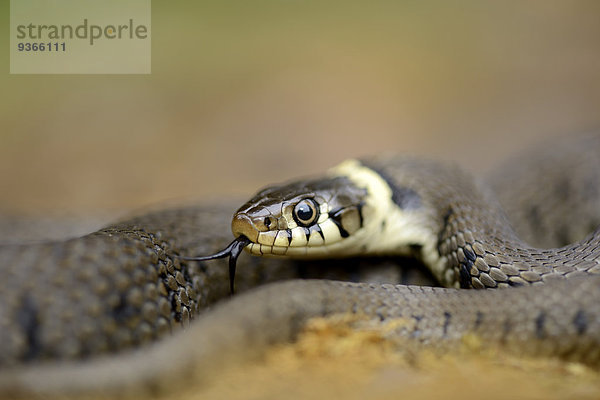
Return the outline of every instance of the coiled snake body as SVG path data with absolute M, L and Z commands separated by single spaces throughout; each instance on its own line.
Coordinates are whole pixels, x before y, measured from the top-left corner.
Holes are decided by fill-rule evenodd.
M 571 244 L 541 250 L 522 241 L 506 218 L 496 195 L 481 186 L 457 166 L 407 157 L 394 157 L 345 162 L 325 176 L 263 190 L 237 211 L 232 224 L 234 235 L 250 239 L 247 249 L 252 254 L 283 255 L 305 259 L 407 254 L 419 256 L 445 288 L 313 280 L 276 283 L 234 297 L 197 318 L 197 313 L 228 293 L 227 268 L 222 260 L 199 262 L 180 260 L 176 255 L 206 254 L 220 248 L 227 240 L 226 216 L 232 212 L 227 205 L 169 210 L 138 217 L 83 237 L 62 242 L 0 247 L 4 283 L 0 301 L 0 391 L 15 393 L 43 393 L 102 390 L 124 390 L 131 387 L 155 387 L 183 374 L 192 365 L 210 378 L 220 366 L 253 356 L 270 343 L 292 339 L 308 318 L 339 313 L 356 313 L 379 321 L 399 317 L 411 322 L 393 332 L 419 343 L 455 343 L 466 334 L 477 334 L 484 342 L 525 353 L 555 356 L 596 365 L 600 360 L 600 276 L 600 229 Z M 591 135 L 572 145 L 527 158 L 527 162 L 540 157 L 541 164 L 524 172 L 511 183 L 518 188 L 539 167 L 546 177 L 564 170 L 565 161 L 576 159 L 577 178 L 546 185 L 540 192 L 569 190 L 572 198 L 585 194 L 587 206 L 597 214 L 581 216 L 587 227 L 597 226 L 600 159 L 600 140 Z M 306 265 L 289 259 L 244 256 L 239 260 L 237 291 L 270 281 L 293 278 L 306 269 Z M 537 226 L 546 222 L 535 202 L 522 201 Z M 181 326 L 188 328 L 151 346 L 143 346 Z M 561 224 L 558 235 L 547 230 L 545 237 L 568 239 Z M 457 288 L 511 288 L 506 290 L 462 290 Z M 137 351 L 123 350 L 141 346 Z

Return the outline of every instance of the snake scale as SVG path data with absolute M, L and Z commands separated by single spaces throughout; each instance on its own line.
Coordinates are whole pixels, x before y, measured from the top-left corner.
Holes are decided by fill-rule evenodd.
M 344 163 L 325 176 L 263 190 L 237 211 L 232 224 L 235 235 L 250 238 L 249 253 L 289 254 L 309 261 L 277 257 L 240 256 L 236 281 L 237 296 L 214 305 L 229 292 L 226 261 L 188 261 L 177 257 L 212 253 L 232 239 L 227 226 L 235 205 L 224 204 L 173 209 L 149 213 L 78 238 L 57 242 L 0 246 L 3 285 L 0 294 L 0 394 L 122 393 L 131 390 L 169 388 L 186 379 L 186 371 L 193 369 L 206 379 L 214 378 L 221 367 L 258 356 L 269 344 L 293 339 L 308 318 L 349 312 L 379 321 L 401 318 L 412 322 L 397 329 L 393 334 L 426 345 L 442 343 L 452 346 L 466 334 L 476 333 L 485 343 L 521 353 L 559 357 L 595 365 L 600 361 L 600 276 L 600 200 L 600 138 L 590 135 L 526 154 L 490 179 L 494 192 L 452 163 L 427 161 L 410 157 L 383 157 Z M 445 288 L 326 280 L 288 280 L 299 277 L 328 277 L 321 269 L 332 262 L 347 266 L 365 263 L 357 259 L 334 261 L 326 259 L 364 255 L 388 257 L 406 253 L 421 259 Z M 511 225 L 500 203 L 514 216 Z M 463 290 L 458 288 L 495 288 L 491 290 Z

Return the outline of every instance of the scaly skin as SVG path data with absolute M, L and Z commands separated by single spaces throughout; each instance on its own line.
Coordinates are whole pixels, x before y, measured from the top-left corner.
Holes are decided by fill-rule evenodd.
M 227 228 L 233 207 L 225 206 L 196 207 L 152 213 L 80 238 L 58 243 L 0 247 L 3 275 L 8 277 L 0 295 L 0 394 L 118 393 L 169 388 L 184 383 L 190 369 L 197 377 L 210 379 L 218 375 L 220 368 L 256 357 L 270 344 L 293 339 L 308 318 L 348 312 L 379 322 L 401 317 L 405 323 L 392 334 L 422 344 L 450 348 L 466 334 L 477 334 L 486 346 L 500 345 L 509 350 L 535 355 L 557 356 L 592 364 L 600 362 L 600 277 L 591 275 L 598 271 L 599 233 L 565 250 L 538 251 L 520 243 L 489 194 L 451 168 L 432 166 L 436 173 L 430 184 L 442 185 L 439 192 L 429 187 L 418 194 L 429 204 L 445 202 L 453 206 L 451 213 L 443 207 L 432 213 L 432 228 L 437 231 L 437 252 L 447 262 L 447 269 L 435 274 L 448 286 L 478 286 L 477 281 L 495 286 L 481 275 L 496 276 L 495 285 L 509 282 L 511 275 L 522 279 L 524 287 L 482 291 L 319 281 L 292 281 L 267 285 L 242 294 L 197 316 L 198 312 L 228 294 L 226 260 L 199 263 L 178 261 L 172 254 L 194 255 L 211 253 L 232 239 Z M 257 284 L 300 276 L 305 268 L 291 261 L 242 256 L 238 268 L 237 289 L 241 292 Z M 373 164 L 404 185 L 399 165 L 405 162 Z M 529 269 L 541 278 L 523 279 L 520 266 L 530 261 Z M 561 276 L 587 274 L 554 281 L 542 277 L 563 268 Z M 186 329 L 155 343 L 155 339 L 188 324 L 189 319 L 198 319 Z M 425 185 L 415 174 L 432 174 L 431 169 L 415 168 L 410 181 Z M 459 175 L 453 190 L 448 183 Z M 495 267 L 505 275 L 488 272 Z
M 167 339 L 152 347 L 115 357 L 104 357 L 88 362 L 37 365 L 3 372 L 0 376 L 0 388 L 11 394 L 36 393 L 91 393 L 107 395 L 131 391 L 137 394 L 171 389 L 184 384 L 192 372 L 195 379 L 214 379 L 225 366 L 255 358 L 271 344 L 292 339 L 307 318 L 347 312 L 362 314 L 381 320 L 402 316 L 412 323 L 394 333 L 400 336 L 411 337 L 418 342 L 428 342 L 451 347 L 466 333 L 475 333 L 483 339 L 486 347 L 501 344 L 507 349 L 535 355 L 554 355 L 597 364 L 600 354 L 600 309 L 600 280 L 597 276 L 544 286 L 520 288 L 503 291 L 468 291 L 453 289 L 349 283 L 326 281 L 291 281 L 268 285 L 239 296 L 207 313 L 187 330 Z M 577 314 L 585 309 L 585 323 L 578 322 Z

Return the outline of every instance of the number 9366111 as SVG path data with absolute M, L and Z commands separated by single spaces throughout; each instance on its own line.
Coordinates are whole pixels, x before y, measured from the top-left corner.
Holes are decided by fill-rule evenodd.
M 17 45 L 18 51 L 23 52 L 66 52 L 66 43 L 64 42 L 61 43 L 57 42 L 43 42 L 39 43 L 35 42 L 19 42 Z

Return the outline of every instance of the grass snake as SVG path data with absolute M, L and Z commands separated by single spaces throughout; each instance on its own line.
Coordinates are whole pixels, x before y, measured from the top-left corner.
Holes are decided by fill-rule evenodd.
M 393 334 L 424 345 L 453 345 L 467 334 L 476 334 L 486 343 L 520 353 L 558 357 L 594 365 L 600 361 L 600 276 L 600 218 L 600 138 L 591 135 L 523 154 L 490 179 L 492 190 L 454 164 L 402 156 L 390 156 L 345 162 L 322 176 L 265 188 L 235 212 L 231 226 L 235 236 L 249 238 L 248 252 L 272 257 L 240 257 L 236 280 L 237 296 L 214 305 L 229 293 L 226 260 L 193 262 L 177 257 L 211 253 L 232 239 L 227 231 L 233 205 L 224 204 L 163 210 L 127 220 L 78 238 L 57 242 L 0 246 L 4 284 L 0 294 L 0 394 L 104 393 L 170 387 L 184 379 L 191 368 L 207 379 L 216 377 L 220 367 L 258 356 L 268 345 L 293 339 L 308 318 L 348 312 L 378 321 L 400 318 L 410 322 L 398 328 Z M 385 262 L 398 255 L 416 256 L 429 267 L 434 278 L 447 288 L 322 280 L 297 280 L 293 277 L 329 277 L 322 269 L 331 264 L 364 268 L 365 260 L 347 257 L 368 256 L 366 264 Z M 489 288 L 493 290 L 465 290 L 461 288 Z M 511 223 L 502 208 L 510 210 Z

